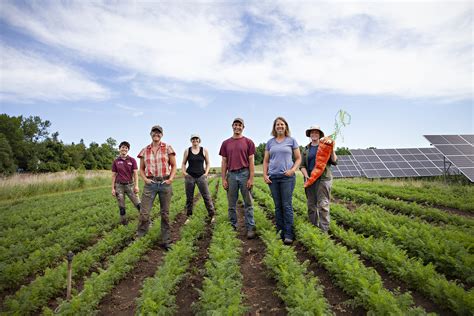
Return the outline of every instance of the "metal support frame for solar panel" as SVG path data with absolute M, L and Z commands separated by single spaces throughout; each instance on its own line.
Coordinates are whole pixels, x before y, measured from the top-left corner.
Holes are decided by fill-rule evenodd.
M 341 178 L 360 177 L 364 176 L 360 168 L 354 158 L 350 155 L 338 155 L 337 165 L 332 165 L 331 167 L 334 178 Z
M 443 174 L 443 157 L 438 151 L 433 148 L 401 148 L 397 149 L 351 149 L 350 152 L 367 178 L 381 178 L 404 177 L 415 177 L 438 176 Z M 451 172 L 457 172 L 454 168 Z
M 472 182 L 474 182 L 474 134 L 464 134 L 462 135 L 424 135 L 425 138 L 453 165 Z

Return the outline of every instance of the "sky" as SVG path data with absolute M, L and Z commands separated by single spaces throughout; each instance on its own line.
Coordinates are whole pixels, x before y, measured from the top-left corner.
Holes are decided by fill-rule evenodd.
M 110 137 L 131 142 L 131 156 L 151 142 L 150 127 L 159 123 L 164 129 L 163 141 L 174 147 L 179 165 L 192 133 L 198 133 L 209 152 L 212 166 L 220 166 L 219 149 L 222 141 L 232 136 L 231 123 L 236 116 L 245 119 L 244 134 L 258 145 L 269 140 L 274 119 L 281 115 L 287 120 L 293 137 L 302 145 L 308 142 L 304 132 L 310 125 L 319 125 L 326 134 L 334 133 L 336 113 L 341 109 L 350 114 L 351 120 L 336 138 L 336 147 L 361 148 L 405 148 L 430 146 L 423 134 L 474 134 L 474 12 L 472 2 L 442 1 L 241 1 L 105 1 L 16 1 L 0 0 L 0 112 L 13 116 L 38 116 L 51 122 L 50 133 L 57 131 L 63 143 L 93 142 L 102 143 Z

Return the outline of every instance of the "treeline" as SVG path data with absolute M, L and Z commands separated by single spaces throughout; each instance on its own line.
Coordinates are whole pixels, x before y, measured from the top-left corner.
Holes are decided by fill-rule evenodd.
M 112 138 L 108 138 L 105 143 L 99 145 L 93 141 L 87 148 L 82 138 L 78 144 L 65 144 L 58 138 L 59 133 L 55 132 L 50 135 L 49 128 L 51 124 L 49 120 L 43 121 L 39 116 L 22 117 L 24 116 L 10 116 L 6 114 L 0 114 L 0 174 L 8 175 L 17 171 L 36 172 L 55 172 L 63 170 L 77 170 L 84 169 L 88 170 L 107 169 L 111 168 L 111 163 L 118 153 L 116 149 L 117 142 Z

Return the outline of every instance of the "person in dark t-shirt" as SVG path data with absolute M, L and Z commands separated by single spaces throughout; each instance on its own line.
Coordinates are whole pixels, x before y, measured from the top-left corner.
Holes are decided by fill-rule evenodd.
M 215 223 L 215 217 L 214 206 L 209 191 L 207 179 L 210 168 L 209 157 L 208 150 L 200 146 L 201 140 L 199 134 L 192 134 L 190 139 L 192 146 L 185 150 L 182 165 L 182 172 L 185 178 L 186 204 L 187 215 L 188 217 L 192 215 L 194 198 L 194 190 L 196 185 L 197 185 L 208 212 L 211 223 Z M 185 223 L 186 225 L 189 221 L 189 217 Z M 186 169 L 186 163 L 188 166 Z
M 136 160 L 132 157 L 128 156 L 128 152 L 130 148 L 130 144 L 126 141 L 120 142 L 119 149 L 120 154 L 114 161 L 112 167 L 112 195 L 117 198 L 122 225 L 123 224 L 127 224 L 125 204 L 125 195 L 127 195 L 138 210 L 140 211 L 140 201 L 137 195 L 139 191 L 138 182 L 138 169 Z

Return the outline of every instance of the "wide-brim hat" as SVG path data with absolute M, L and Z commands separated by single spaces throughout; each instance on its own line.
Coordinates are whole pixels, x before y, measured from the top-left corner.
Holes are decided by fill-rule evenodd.
M 312 130 L 316 130 L 319 131 L 320 135 L 320 137 L 324 137 L 324 133 L 321 129 L 319 125 L 313 125 L 309 127 L 306 131 L 306 136 L 309 137 L 310 137 L 310 134 Z

